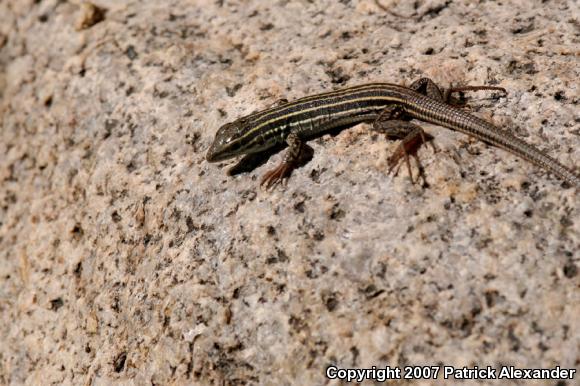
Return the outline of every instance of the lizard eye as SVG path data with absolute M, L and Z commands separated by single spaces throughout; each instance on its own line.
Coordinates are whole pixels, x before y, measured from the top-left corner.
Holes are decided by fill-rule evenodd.
M 229 123 L 221 127 L 218 131 L 218 136 L 222 139 L 222 143 L 228 143 L 235 139 L 239 134 L 239 128 L 235 121 L 234 123 Z

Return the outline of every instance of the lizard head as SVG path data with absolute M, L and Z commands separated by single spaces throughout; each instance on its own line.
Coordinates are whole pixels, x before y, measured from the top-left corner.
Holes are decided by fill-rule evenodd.
M 243 136 L 245 124 L 240 119 L 226 124 L 219 128 L 211 145 L 207 153 L 206 158 L 208 162 L 218 162 L 243 154 L 243 145 L 241 139 Z

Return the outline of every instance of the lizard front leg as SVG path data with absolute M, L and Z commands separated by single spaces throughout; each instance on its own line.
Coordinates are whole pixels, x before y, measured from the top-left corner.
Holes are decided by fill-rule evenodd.
M 265 173 L 260 184 L 267 189 L 288 178 L 292 172 L 308 154 L 312 155 L 313 150 L 302 141 L 296 133 L 290 133 L 285 140 L 288 145 L 288 148 L 282 162 L 275 168 Z

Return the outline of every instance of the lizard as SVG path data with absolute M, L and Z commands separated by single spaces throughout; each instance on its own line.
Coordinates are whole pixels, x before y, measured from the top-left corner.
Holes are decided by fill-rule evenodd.
M 460 91 L 481 90 L 498 90 L 508 94 L 504 88 L 489 86 L 470 86 L 450 88 L 444 92 L 430 79 L 425 77 L 414 81 L 409 87 L 388 83 L 370 83 L 304 97 L 291 102 L 285 101 L 278 105 L 242 117 L 219 128 L 206 156 L 207 162 L 217 162 L 245 155 L 231 171 L 247 163 L 251 163 L 270 149 L 286 144 L 288 149 L 281 163 L 262 177 L 261 185 L 268 188 L 288 178 L 309 148 L 304 142 L 333 129 L 352 126 L 364 122 L 372 124 L 372 129 L 392 139 L 401 139 L 401 143 L 388 160 L 389 172 L 404 158 L 407 162 L 410 178 L 413 183 L 408 156 L 409 152 L 426 142 L 428 136 L 419 125 L 412 123 L 412 119 L 431 123 L 464 133 L 514 154 L 554 174 L 573 186 L 580 187 L 580 176 L 541 150 L 527 143 L 509 132 L 450 103 L 450 94 Z

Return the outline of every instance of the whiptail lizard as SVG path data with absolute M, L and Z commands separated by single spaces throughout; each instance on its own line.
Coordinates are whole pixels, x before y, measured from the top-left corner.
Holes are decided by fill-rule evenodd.
M 506 91 L 502 87 L 472 86 L 449 89 L 444 95 L 429 78 L 421 78 L 408 87 L 385 83 L 372 83 L 306 97 L 253 113 L 226 124 L 219 129 L 206 157 L 209 162 L 216 162 L 242 155 L 246 155 L 238 165 L 248 162 L 264 151 L 286 143 L 289 148 L 282 162 L 264 175 L 261 184 L 269 187 L 288 177 L 296 166 L 307 148 L 305 141 L 335 128 L 354 125 L 361 122 L 371 122 L 374 130 L 385 133 L 388 137 L 402 139 L 401 144 L 389 160 L 390 171 L 404 157 L 412 180 L 407 154 L 425 142 L 425 135 L 421 127 L 408 121 L 415 119 L 435 124 L 461 132 L 506 150 L 558 176 L 573 186 L 580 187 L 580 176 L 537 148 L 484 120 L 448 103 L 450 92 L 485 89 Z

